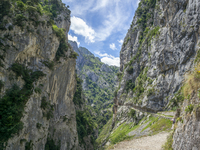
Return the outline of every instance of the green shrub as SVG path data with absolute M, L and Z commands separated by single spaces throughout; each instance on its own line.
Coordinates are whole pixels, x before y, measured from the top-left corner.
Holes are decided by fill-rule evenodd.
M 55 33 L 57 37 L 59 37 L 60 40 L 64 38 L 65 38 L 65 29 L 61 28 L 59 28 L 55 25 L 52 25 L 52 28 Z
M 45 96 L 43 96 L 41 102 L 41 106 L 40 106 L 43 110 L 44 111 L 46 112 L 43 112 L 44 117 L 48 118 L 46 119 L 49 120 L 51 118 L 53 118 L 53 112 L 54 110 L 53 105 L 50 104 L 50 102 L 48 102 Z
M 131 74 L 133 73 L 133 66 L 130 66 L 127 70 L 128 73 Z
M 20 142 L 20 144 L 24 144 L 22 143 L 28 141 L 25 139 L 21 139 Z
M 49 68 L 51 70 L 55 69 L 54 68 L 54 61 L 43 61 L 43 64 Z
M 153 16 L 153 12 L 148 12 L 152 10 L 150 9 L 154 9 L 156 5 L 156 0 L 141 0 L 140 2 L 137 10 L 136 13 L 139 19 L 138 19 L 137 23 L 142 26 L 143 31 L 144 31 L 151 16 Z
M 25 146 L 25 150 L 33 150 L 33 144 L 31 140 L 30 142 L 26 142 Z
M 76 76 L 77 85 L 75 94 L 74 95 L 73 101 L 75 105 L 77 105 L 81 106 L 84 102 L 82 96 L 82 91 L 83 93 L 82 88 L 82 80 Z
M 17 14 L 15 18 L 14 19 L 14 25 L 20 26 L 21 28 L 22 30 L 25 25 L 24 21 L 28 20 L 26 18 L 26 17 L 21 14 Z
M 38 87 L 37 86 L 34 90 L 35 92 L 41 94 L 42 92 L 42 90 Z
M 11 6 L 11 4 L 9 0 L 1 0 L 0 3 L 0 23 L 3 19 L 3 17 L 9 14 Z
M 15 72 L 17 77 L 23 76 L 22 77 L 22 78 L 25 82 L 25 83 L 24 87 L 29 90 L 32 90 L 33 88 L 33 82 L 34 82 L 40 78 L 41 77 L 45 76 L 45 74 L 41 71 L 37 71 L 33 72 L 29 69 L 20 64 L 16 63 L 14 63 L 11 67 L 10 69 L 14 72 Z
M 154 37 L 159 34 L 159 31 L 160 27 L 158 26 L 156 27 L 155 27 L 151 30 L 150 31 L 147 35 L 148 41 L 149 44 L 152 39 Z
M 74 52 L 73 51 L 70 55 L 70 58 L 75 58 L 76 60 L 78 55 L 79 57 L 78 53 Z
M 190 113 L 193 111 L 194 107 L 195 106 L 191 104 L 189 105 L 185 108 L 185 112 Z
M 135 86 L 133 90 L 134 94 L 135 92 L 136 98 L 135 96 L 136 103 L 137 101 L 141 95 L 142 95 L 144 91 L 144 86 L 143 88 L 144 84 L 148 78 L 147 79 L 147 74 L 148 68 L 146 68 L 142 70 L 140 74 L 137 78 L 135 82 Z
M 173 97 L 170 101 L 172 105 L 171 107 L 178 108 L 180 103 L 182 103 L 184 100 L 184 96 L 182 92 L 181 91 L 180 89 L 175 95 L 174 98 Z
M 48 119 L 53 118 L 53 112 L 54 110 L 53 105 L 50 105 L 50 107 L 46 114 L 47 120 L 50 120 Z
M 119 81 L 121 81 L 122 77 L 123 77 L 123 73 L 122 72 L 118 72 L 117 75 Z
M 22 12 L 25 8 L 25 4 L 21 1 L 17 1 L 17 6 Z
M 196 63 L 199 62 L 200 58 L 200 50 L 198 50 L 197 53 L 196 57 L 194 62 Z
M 40 107 L 45 110 L 46 109 L 48 108 L 49 104 L 47 101 L 45 96 L 43 96 L 41 102 L 41 106 Z
M 128 115 L 132 118 L 135 119 L 136 119 L 136 111 L 133 109 L 131 109 Z
M 29 14 L 29 20 L 34 22 L 35 26 L 37 27 L 39 24 L 38 17 L 39 19 L 38 10 L 36 7 L 32 6 L 29 6 L 28 4 L 26 11 L 27 9 L 27 11 Z
M 37 11 L 41 16 L 43 13 L 43 9 L 41 5 L 39 3 L 37 6 Z
M 48 137 L 47 140 L 46 144 L 45 145 L 45 150 L 60 150 L 61 149 L 61 145 L 60 140 L 57 145 L 55 144 L 54 140 Z
M 155 89 L 153 88 L 151 89 L 149 89 L 148 92 L 147 96 L 150 96 L 154 93 Z
M 117 97 L 117 94 L 118 90 L 115 90 L 114 95 L 114 97 Z
M 97 126 L 92 119 L 92 118 L 88 110 L 84 110 L 86 111 L 76 111 L 76 115 L 77 129 L 79 141 L 80 143 L 84 144 L 84 142 L 83 138 L 87 136 L 92 134 L 94 131 L 94 130 Z
M 24 107 L 26 103 L 33 91 L 33 82 L 37 81 L 40 77 L 44 75 L 42 72 L 38 71 L 33 72 L 29 69 L 26 68 L 22 65 L 16 63 L 12 65 L 10 69 L 14 72 L 15 72 L 16 76 L 22 76 L 22 79 L 26 82 L 21 90 L 20 87 L 15 84 L 11 87 L 13 88 L 7 90 L 5 94 L 1 99 L 0 97 L 0 115 L 1 119 L 0 126 L 0 143 L 2 143 L 6 141 L 13 135 L 19 132 L 23 127 L 23 123 L 21 122 L 21 118 L 23 114 L 24 108 Z
M 126 82 L 125 89 L 127 92 L 131 89 L 132 91 L 135 87 L 135 83 L 131 80 L 129 80 Z
M 65 115 L 63 118 L 63 122 L 67 121 L 68 119 Z
M 42 124 L 38 123 L 37 122 L 36 126 L 39 130 L 42 126 Z
M 67 55 L 64 53 L 68 51 L 68 46 L 66 42 L 66 40 L 64 37 L 60 42 L 59 47 L 56 53 L 56 56 L 55 57 L 57 61 L 61 58 L 59 57 L 64 57 Z
M 152 84 L 153 82 L 153 80 L 152 79 L 148 77 L 147 80 L 148 80 L 148 84 Z
M 0 100 L 0 116 L 1 120 L 0 125 L 0 143 L 7 141 L 11 136 L 12 135 L 18 133 L 18 131 L 22 129 L 23 127 L 23 123 L 20 121 L 23 113 L 26 97 L 26 96 L 22 95 L 22 91 L 21 90 L 18 86 L 14 84 L 11 89 L 7 90 L 5 94 Z
M 163 150 L 173 150 L 172 146 L 173 142 L 173 133 L 171 133 L 167 138 L 167 142 L 162 146 Z

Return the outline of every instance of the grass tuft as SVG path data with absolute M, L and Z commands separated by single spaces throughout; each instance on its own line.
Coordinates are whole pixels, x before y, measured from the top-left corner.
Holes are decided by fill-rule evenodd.
M 167 138 L 167 142 L 162 146 L 163 150 L 173 150 L 172 146 L 173 142 L 173 133 L 171 133 Z
M 184 97 L 188 97 L 188 95 L 191 95 L 197 91 L 200 87 L 200 81 L 199 83 L 200 79 L 200 64 L 198 64 L 195 69 L 191 74 L 186 77 L 186 80 L 184 85 L 183 88 Z

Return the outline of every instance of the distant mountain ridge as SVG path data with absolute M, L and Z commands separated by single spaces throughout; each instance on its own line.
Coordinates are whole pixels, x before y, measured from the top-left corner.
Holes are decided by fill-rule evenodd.
M 111 107 L 113 103 L 114 92 L 118 84 L 117 75 L 115 74 L 119 71 L 119 67 L 114 66 L 110 66 L 101 62 L 99 58 L 94 56 L 89 50 L 83 47 L 78 47 L 77 43 L 75 42 L 69 41 L 69 42 L 73 49 L 79 56 L 77 57 L 76 64 L 77 73 L 78 77 L 82 79 L 83 80 L 82 85 L 85 97 L 86 97 L 88 105 L 92 106 L 92 107 L 97 115 L 98 115 L 97 120 L 98 125 L 99 123 L 99 128 L 101 128 L 107 121 L 112 115 Z M 104 110 L 102 109 L 106 109 L 106 111 Z

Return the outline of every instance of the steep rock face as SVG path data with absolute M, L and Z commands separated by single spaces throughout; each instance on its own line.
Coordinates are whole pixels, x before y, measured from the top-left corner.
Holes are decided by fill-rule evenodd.
M 118 75 L 121 79 L 117 93 L 117 102 L 120 106 L 128 102 L 143 107 L 144 109 L 155 110 L 164 110 L 169 103 L 169 101 L 180 88 L 183 80 L 185 72 L 189 71 L 193 63 L 197 48 L 197 42 L 199 38 L 200 4 L 199 0 L 194 1 L 192 0 L 183 0 L 179 1 L 171 0 L 165 0 L 145 2 L 144 0 L 141 0 L 130 28 L 125 38 L 120 54 L 120 68 L 121 74 Z
M 33 92 L 26 101 L 24 111 L 21 120 L 23 126 L 21 130 L 19 130 L 18 134 L 13 134 L 4 144 L 6 150 L 16 150 L 18 149 L 23 150 L 29 148 L 36 150 L 43 149 L 48 146 L 49 141 L 53 142 L 57 146 L 62 150 L 69 149 L 77 149 L 78 145 L 78 137 L 76 127 L 76 114 L 73 99 L 76 87 L 75 68 L 76 60 L 70 57 L 73 52 L 69 45 L 67 53 L 65 51 L 65 57 L 61 57 L 58 63 L 55 59 L 56 53 L 60 45 L 60 39 L 52 28 L 52 25 L 48 23 L 50 19 L 45 13 L 37 18 L 39 23 L 36 27 L 34 20 L 22 20 L 23 26 L 16 25 L 15 20 L 12 15 L 4 16 L 4 20 L 8 22 L 4 29 L 0 31 L 1 33 L 1 40 L 2 48 L 6 47 L 6 51 L 4 61 L 1 61 L 2 65 L 0 69 L 0 79 L 5 83 L 1 94 L 5 94 L 6 90 L 11 88 L 15 83 L 22 88 L 25 84 L 26 80 L 23 74 L 15 78 L 16 72 L 11 71 L 13 64 L 18 64 L 18 65 L 29 69 L 30 74 L 36 71 L 44 72 L 45 76 L 40 77 L 38 81 L 33 82 L 33 87 L 31 90 Z M 62 12 L 54 19 L 57 26 L 66 30 L 68 34 L 70 23 L 70 12 L 67 8 L 63 7 Z M 53 61 L 54 67 L 50 69 L 49 64 Z M 6 26 L 13 26 L 11 30 Z M 12 7 L 17 8 L 16 3 Z M 24 12 L 27 18 L 30 16 Z M 1 55 L 3 52 L 1 48 Z M 36 8 L 36 5 L 32 6 Z
M 175 98 L 179 102 L 177 99 L 178 94 L 181 101 L 185 98 L 180 96 L 182 84 L 186 73 L 189 72 L 196 62 L 195 56 L 199 56 L 199 49 L 200 31 L 199 27 L 200 23 L 200 0 L 183 0 L 179 1 L 171 0 L 159 0 L 161 1 L 151 0 L 147 1 L 141 0 L 130 28 L 125 38 L 120 54 L 120 72 L 117 74 L 120 81 L 119 86 L 114 99 L 112 128 L 110 132 L 124 122 L 128 122 L 130 119 L 125 115 L 130 111 L 129 105 L 142 111 L 149 112 L 155 112 L 172 108 Z M 176 116 L 177 122 L 175 131 L 173 137 L 173 149 L 190 149 L 195 150 L 199 149 L 199 100 L 198 95 L 194 96 L 195 91 L 190 95 L 194 97 L 190 101 L 185 99 L 180 111 L 178 109 Z M 127 112 L 124 115 L 123 112 Z
M 173 149 L 177 150 L 181 149 L 186 150 L 198 150 L 200 146 L 200 142 L 199 144 L 200 138 L 200 110 L 199 103 L 199 99 L 195 94 L 195 98 L 191 99 L 189 100 L 191 101 L 186 100 L 184 101 L 180 111 L 177 117 L 176 122 L 177 126 L 173 136 Z M 192 102 L 193 110 L 192 109 L 191 112 L 186 111 L 189 104 L 191 104 Z

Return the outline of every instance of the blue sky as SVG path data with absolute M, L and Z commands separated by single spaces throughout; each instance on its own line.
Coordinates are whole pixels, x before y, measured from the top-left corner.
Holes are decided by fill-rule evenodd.
M 86 48 L 90 51 L 97 57 L 101 58 L 101 61 L 110 65 L 114 65 L 119 66 L 119 56 L 122 43 L 125 36 L 129 28 L 133 18 L 136 9 L 138 5 L 139 0 L 61 0 L 67 5 L 69 5 L 71 12 L 71 25 L 68 37 L 69 40 L 76 41 L 78 45 Z

